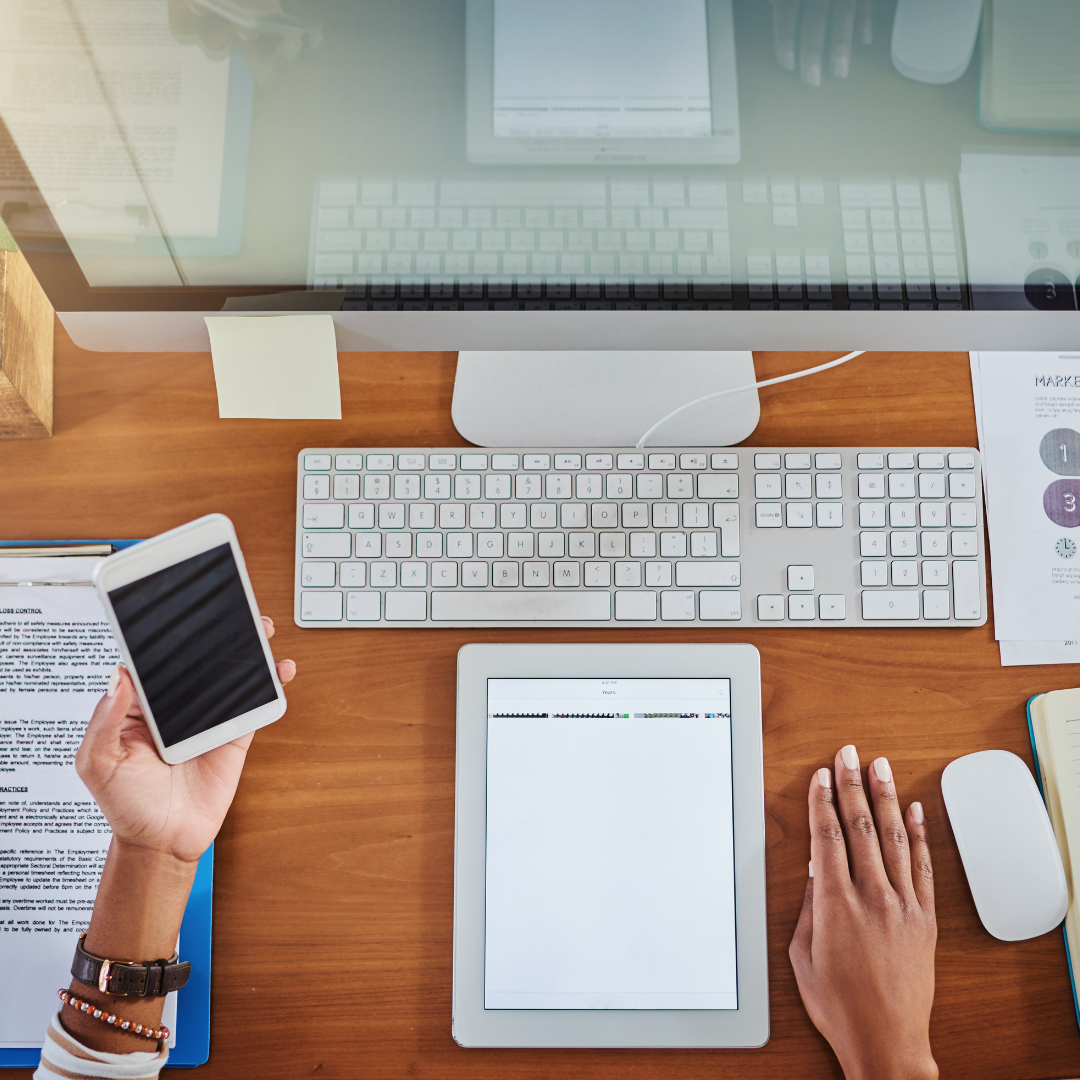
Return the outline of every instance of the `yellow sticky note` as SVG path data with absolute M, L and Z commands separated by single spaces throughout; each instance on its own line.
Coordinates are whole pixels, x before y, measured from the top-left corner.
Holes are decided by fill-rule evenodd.
M 210 339 L 221 418 L 341 419 L 340 391 L 334 323 L 330 313 L 270 316 L 205 317 Z

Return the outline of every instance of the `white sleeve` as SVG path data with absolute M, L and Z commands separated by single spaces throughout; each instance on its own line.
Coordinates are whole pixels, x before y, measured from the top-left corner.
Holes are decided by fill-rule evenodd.
M 138 1051 L 122 1054 L 100 1052 L 86 1047 L 62 1027 L 58 1013 L 53 1016 L 42 1051 L 41 1064 L 33 1075 L 33 1080 L 57 1080 L 62 1077 L 68 1080 L 156 1080 L 169 1055 L 167 1045 L 153 1051 Z

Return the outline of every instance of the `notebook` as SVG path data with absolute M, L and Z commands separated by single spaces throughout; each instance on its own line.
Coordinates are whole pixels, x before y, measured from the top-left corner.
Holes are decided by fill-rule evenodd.
M 119 655 L 95 590 L 88 582 L 98 559 L 136 541 L 51 543 L 0 542 L 0 658 L 8 662 L 0 665 L 0 970 L 17 963 L 25 972 L 17 995 L 0 991 L 0 1067 L 36 1067 L 49 1017 L 57 1007 L 56 989 L 67 985 L 75 937 L 88 921 L 110 835 L 106 822 L 76 776 L 72 760 L 90 711 Z M 213 848 L 201 859 L 179 936 L 181 956 L 193 964 L 189 983 L 167 1001 L 164 1022 L 173 1030 L 169 1066 L 194 1067 L 208 1060 Z
M 1027 703 L 1028 726 L 1036 764 L 1036 774 L 1058 843 L 1069 887 L 1070 900 L 1064 923 L 1064 933 L 1075 1009 L 1080 1023 L 1080 1003 L 1077 999 L 1077 965 L 1080 961 L 1080 895 L 1078 891 L 1080 867 L 1080 759 L 1080 689 L 1067 689 L 1033 696 Z M 1077 866 L 1073 866 L 1072 854 L 1076 854 Z

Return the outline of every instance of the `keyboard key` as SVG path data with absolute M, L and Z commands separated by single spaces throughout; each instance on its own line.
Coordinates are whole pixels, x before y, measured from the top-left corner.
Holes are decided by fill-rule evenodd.
M 697 478 L 697 493 L 699 499 L 737 499 L 739 494 L 739 478 L 737 473 L 729 474 L 699 474 Z M 639 481 L 646 478 L 639 475 Z
M 638 591 L 634 592 L 615 592 L 615 620 L 620 621 L 655 621 L 657 617 L 657 610 L 656 593 L 649 591 Z
M 884 476 L 860 473 L 858 479 L 858 494 L 860 499 L 873 499 L 884 498 L 885 492 L 885 480 Z
M 819 605 L 819 618 L 826 621 L 842 621 L 846 619 L 846 597 L 842 594 L 823 594 L 818 597 Z
M 741 564 L 736 562 L 710 563 L 676 562 L 675 567 L 675 584 L 680 587 L 716 587 L 721 586 L 736 587 L 741 584 Z
M 862 617 L 866 620 L 917 620 L 919 616 L 919 596 L 917 591 L 894 592 L 890 591 L 870 592 L 863 591 L 862 596 Z
M 816 506 L 817 527 L 822 528 L 843 528 L 843 510 L 841 504 L 833 504 L 818 502 Z
M 812 495 L 811 476 L 788 473 L 785 477 L 785 496 L 789 499 L 809 499 Z M 828 479 L 837 479 L 830 476 Z
M 355 541 L 356 557 L 370 559 L 382 557 L 382 535 L 378 533 L 364 533 L 357 536 Z
M 888 465 L 889 469 L 906 470 L 914 469 L 915 465 L 914 459 L 914 455 L 910 453 L 890 453 L 888 456 Z
M 550 584 L 550 564 L 545 561 L 527 561 L 522 564 L 522 585 L 527 588 L 546 587 Z
M 949 474 L 949 494 L 951 498 L 974 498 L 975 494 L 975 479 L 974 475 L 957 474 Z
M 913 556 L 917 554 L 917 540 L 915 532 L 895 532 L 890 533 L 890 554 L 894 556 Z
M 759 499 L 776 499 L 782 496 L 782 487 L 781 476 L 774 474 L 756 474 L 755 479 L 755 497 Z
M 837 453 L 819 453 L 815 455 L 815 468 L 819 470 L 840 470 L 842 466 L 842 456 Z
M 948 538 L 945 532 L 923 532 L 920 537 L 922 555 L 926 557 L 942 557 L 948 555 Z
M 555 454 L 555 466 L 556 470 L 576 471 L 581 469 L 581 455 L 577 454 Z
M 610 563 L 597 561 L 584 563 L 584 586 L 591 588 L 609 588 L 611 584 L 611 570 Z
M 754 455 L 754 468 L 757 470 L 779 470 L 781 467 L 781 455 L 769 453 L 758 453 Z
M 957 470 L 968 469 L 974 469 L 975 465 L 975 459 L 973 454 L 967 453 L 950 453 L 948 457 L 948 468 Z
M 348 472 L 353 471 L 358 473 L 364 469 L 364 459 L 363 455 L 339 455 L 335 456 L 335 468 L 340 472 Z
M 449 561 L 437 561 L 430 564 L 431 583 L 433 587 L 456 587 L 458 582 L 458 563 Z
M 788 470 L 809 470 L 811 466 L 811 455 L 807 453 L 790 453 L 784 455 L 784 468 Z
M 400 586 L 409 588 L 423 587 L 427 585 L 427 562 L 407 561 L 399 564 Z
M 944 455 L 939 453 L 920 453 L 918 456 L 918 469 L 936 470 L 944 469 Z
M 586 469 L 593 469 L 603 471 L 612 469 L 613 465 L 613 458 L 611 454 L 590 454 L 585 456 L 585 465 Z
M 738 504 L 713 504 L 713 524 L 721 530 L 721 557 L 739 557 L 741 553 L 740 534 L 740 512 Z
M 914 586 L 919 584 L 918 562 L 913 561 L 897 561 L 892 562 L 892 585 L 897 586 Z
M 953 562 L 953 597 L 955 618 L 963 620 L 976 620 L 982 617 L 982 594 L 979 584 L 979 566 L 977 562 Z
M 340 583 L 342 587 L 353 588 L 362 588 L 366 583 L 366 564 L 362 562 L 342 562 L 338 569 Z
M 756 524 L 758 528 L 782 528 L 781 503 L 757 503 L 755 508 L 756 514 Z
M 300 618 L 304 621 L 337 622 L 342 621 L 343 603 L 343 595 L 339 592 L 301 592 Z
M 394 459 L 393 455 L 380 455 L 372 454 L 367 456 L 367 470 L 374 472 L 391 472 L 394 468 Z
M 886 524 L 886 509 L 884 504 L 866 503 L 859 503 L 859 523 L 861 528 L 883 528 Z
M 953 532 L 951 536 L 951 553 L 955 556 L 966 556 L 973 557 L 978 555 L 978 533 L 973 532 Z
M 693 621 L 695 614 L 695 593 L 691 591 L 666 591 L 661 594 L 661 618 L 665 621 Z
M 486 592 L 476 593 L 437 592 L 431 595 L 431 617 L 433 622 L 461 622 L 465 623 L 490 621 L 553 622 L 605 622 L 611 619 L 611 593 L 517 591 L 502 594 Z
M 369 564 L 370 583 L 372 587 L 383 588 L 395 587 L 397 583 L 397 563 L 392 561 L 377 561 Z
M 389 476 L 368 474 L 364 478 L 364 498 L 370 500 L 383 500 L 390 498 L 391 481 Z
M 884 455 L 877 453 L 861 453 L 857 455 L 857 467 L 861 470 L 879 470 L 884 468 Z
M 387 621 L 422 621 L 426 619 L 427 610 L 426 606 L 427 594 L 423 592 L 405 593 L 387 592 L 385 596 L 385 617 Z
M 522 468 L 529 471 L 541 471 L 549 469 L 551 458 L 549 454 L 524 454 Z
M 923 617 L 928 620 L 947 620 L 950 616 L 950 598 L 947 590 L 925 590 L 923 594 Z
M 412 554 L 412 533 L 395 533 L 385 537 L 385 553 L 387 557 L 396 559 L 409 558 Z
M 886 534 L 882 532 L 861 532 L 860 537 L 860 554 L 863 558 L 872 557 L 884 557 L 886 553 Z
M 786 523 L 788 528 L 811 528 L 813 524 L 813 509 L 811 505 L 791 502 L 786 505 Z
M 485 562 L 470 562 L 462 562 L 460 571 L 462 587 L 486 587 L 490 581 L 489 564 Z
M 505 470 L 516 471 L 519 467 L 519 455 L 513 454 L 493 454 L 491 458 L 491 468 L 494 470 Z
M 757 597 L 758 621 L 782 621 L 784 617 L 784 596 L 775 594 L 764 594 Z
M 492 563 L 492 584 L 496 587 L 514 587 L 518 586 L 519 567 L 517 562 L 498 561 Z
M 334 498 L 340 500 L 354 500 L 359 498 L 360 492 L 360 480 L 359 475 L 339 474 L 334 477 L 333 488 Z
M 429 469 L 433 471 L 446 472 L 455 470 L 457 460 L 457 456 L 453 454 L 430 455 L 428 465 Z
M 954 527 L 974 527 L 977 523 L 977 504 L 960 504 L 954 503 L 949 506 L 950 520 L 950 525 Z
M 312 475 L 304 477 L 303 487 L 305 500 L 324 500 L 330 498 L 330 477 L 326 475 Z
M 402 454 L 398 456 L 398 467 L 400 471 L 415 472 L 423 472 L 426 466 L 426 455 L 420 454 Z
M 686 534 L 679 532 L 661 532 L 660 537 L 660 550 L 661 556 L 666 558 L 683 557 L 687 556 Z
M 920 473 L 918 479 L 919 497 L 925 499 L 941 499 L 945 497 L 945 478 L 944 474 Z
M 877 562 L 863 561 L 860 565 L 860 584 L 865 587 L 884 586 L 888 584 L 888 564 L 884 562 Z
M 310 558 L 348 558 L 351 553 L 352 536 L 348 533 L 302 533 L 301 550 L 303 556 Z
M 646 562 L 645 567 L 645 585 L 651 587 L 670 587 L 672 583 L 671 562 Z
M 794 621 L 812 621 L 815 617 L 815 607 L 813 595 L 789 595 L 788 600 L 788 617 Z
M 890 473 L 888 479 L 889 498 L 896 499 L 915 498 L 915 478 L 914 474 Z
M 650 470 L 671 470 L 676 468 L 676 458 L 674 454 L 650 454 L 648 460 Z
M 313 529 L 344 529 L 345 506 L 340 504 L 305 504 L 303 508 L 302 523 L 304 528 Z
M 631 471 L 644 469 L 645 465 L 645 456 L 642 454 L 619 454 L 617 457 L 617 467 L 621 470 L 626 470 Z
M 919 508 L 919 524 L 925 528 L 943 528 L 947 523 L 945 506 L 941 504 L 929 503 L 922 503 Z
M 734 621 L 740 620 L 742 616 L 741 607 L 741 593 L 736 591 L 703 591 L 699 592 L 699 618 L 703 620 Z
M 787 588 L 792 591 L 813 591 L 815 578 L 813 565 L 788 565 L 787 570 Z
M 332 562 L 303 562 L 301 569 L 301 583 L 305 588 L 324 587 L 331 587 L 335 585 L 336 569 L 336 564 Z
M 706 469 L 708 460 L 707 455 L 698 453 L 692 454 L 681 454 L 679 458 L 679 468 L 685 470 L 701 470 Z
M 719 453 L 711 455 L 711 468 L 715 470 L 735 470 L 738 468 L 739 460 L 738 454 L 732 453 Z
M 304 456 L 304 466 L 305 470 L 329 470 L 331 467 L 331 455 L 318 455 L 310 454 Z
M 488 459 L 487 455 L 481 454 L 462 454 L 460 458 L 460 469 L 467 471 L 482 471 L 488 469 Z
M 916 523 L 916 508 L 914 504 L 906 503 L 891 503 L 889 507 L 889 525 L 895 528 L 913 528 Z
M 922 584 L 929 586 L 947 586 L 949 582 L 949 570 L 947 561 L 933 561 L 927 560 L 922 563 Z
M 717 537 L 715 532 L 700 532 L 696 531 L 691 533 L 690 544 L 690 553 L 693 558 L 713 558 L 717 556 Z
M 347 592 L 345 598 L 346 620 L 351 621 L 378 621 L 380 617 L 380 592 Z

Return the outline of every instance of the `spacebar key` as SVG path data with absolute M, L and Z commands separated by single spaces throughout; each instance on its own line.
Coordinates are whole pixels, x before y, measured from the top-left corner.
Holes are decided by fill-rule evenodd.
M 609 592 L 570 594 L 537 594 L 523 592 L 501 593 L 471 593 L 433 592 L 431 598 L 431 621 L 465 622 L 506 621 L 568 622 L 575 621 L 609 621 L 611 617 L 611 601 Z

